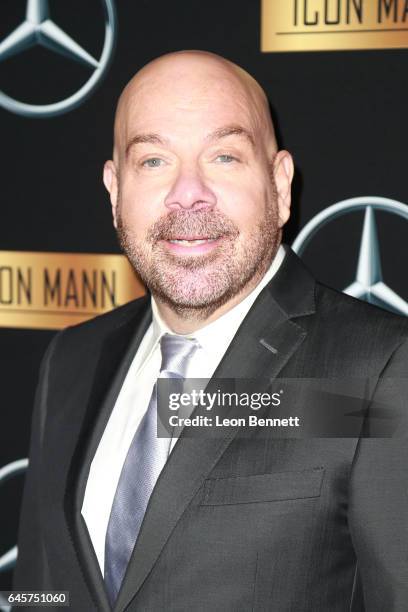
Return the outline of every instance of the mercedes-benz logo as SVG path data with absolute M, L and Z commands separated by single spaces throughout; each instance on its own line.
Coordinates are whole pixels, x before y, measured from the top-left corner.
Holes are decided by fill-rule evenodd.
M 0 485 L 2 484 L 11 478 L 22 473 L 27 469 L 28 463 L 28 459 L 19 459 L 0 468 Z M 14 567 L 17 557 L 17 546 L 15 546 L 0 556 L 0 572 L 3 572 Z
M 399 215 L 408 221 L 408 205 L 394 200 L 378 197 L 367 196 L 348 199 L 337 203 L 323 210 L 308 222 L 298 235 L 292 247 L 300 256 L 317 231 L 329 222 L 344 214 L 360 210 L 365 210 L 364 222 L 362 231 L 356 275 L 354 281 L 342 291 L 347 294 L 384 308 L 408 316 L 408 303 L 383 282 L 380 251 L 375 219 L 375 209 Z
M 76 42 L 55 23 L 49 17 L 48 0 L 27 0 L 25 20 L 0 43 L 0 61 L 36 45 L 40 45 L 85 65 L 93 70 L 92 75 L 80 89 L 66 99 L 46 105 L 36 105 L 23 102 L 13 99 L 0 90 L 0 105 L 13 113 L 31 117 L 50 117 L 64 113 L 78 106 L 90 95 L 105 73 L 109 65 L 113 52 L 116 34 L 116 16 L 114 4 L 114 0 L 102 0 L 105 17 L 105 37 L 101 57 L 97 60 Z

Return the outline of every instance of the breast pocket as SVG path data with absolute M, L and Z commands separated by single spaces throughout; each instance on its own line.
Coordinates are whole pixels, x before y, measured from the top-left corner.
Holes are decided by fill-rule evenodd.
M 204 486 L 204 493 L 201 505 L 210 506 L 267 502 L 312 498 L 320 496 L 324 473 L 324 469 L 319 467 L 300 471 L 289 471 L 241 476 L 207 479 Z

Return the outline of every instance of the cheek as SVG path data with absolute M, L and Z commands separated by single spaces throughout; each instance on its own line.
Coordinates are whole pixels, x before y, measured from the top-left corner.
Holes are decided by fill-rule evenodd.
M 129 180 L 124 182 L 121 186 L 120 199 L 120 209 L 123 221 L 128 227 L 132 229 L 133 233 L 142 235 L 159 217 L 163 212 L 162 201 L 163 203 L 163 195 L 161 190 L 151 185 L 146 185 L 143 181 Z
M 265 215 L 267 196 L 267 191 L 264 184 L 255 181 L 251 184 L 245 183 L 230 185 L 220 191 L 219 207 L 239 228 L 242 233 L 249 233 L 259 222 Z

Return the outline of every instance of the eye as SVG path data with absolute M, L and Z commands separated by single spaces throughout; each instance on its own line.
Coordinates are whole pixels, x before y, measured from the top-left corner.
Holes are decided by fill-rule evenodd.
M 150 168 L 156 168 L 163 165 L 164 163 L 164 161 L 162 159 L 158 158 L 149 158 L 142 163 L 142 166 Z
M 231 155 L 227 154 L 221 154 L 216 157 L 216 161 L 220 161 L 222 163 L 230 163 L 234 161 L 238 161 L 239 160 L 235 157 Z

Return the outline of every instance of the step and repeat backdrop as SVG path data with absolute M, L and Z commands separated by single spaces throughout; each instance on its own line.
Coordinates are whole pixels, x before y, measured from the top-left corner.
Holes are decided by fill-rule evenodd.
M 103 162 L 111 156 L 113 115 L 118 94 L 132 75 L 150 59 L 176 49 L 201 49 L 219 53 L 242 66 L 257 78 L 268 94 L 281 145 L 293 153 L 296 166 L 293 211 L 284 239 L 291 244 L 321 281 L 355 296 L 407 316 L 408 312 L 408 238 L 407 123 L 408 1 L 397 0 L 197 0 L 2 0 L 0 7 L 0 124 L 1 128 L 0 321 L 1 370 L 0 477 L 0 590 L 11 589 L 20 501 L 27 459 L 32 407 L 40 360 L 55 331 L 95 316 L 143 294 L 144 290 L 121 254 L 112 225 L 109 201 L 101 180 Z

